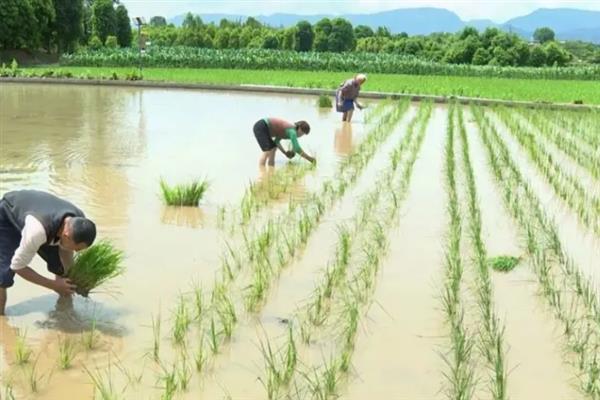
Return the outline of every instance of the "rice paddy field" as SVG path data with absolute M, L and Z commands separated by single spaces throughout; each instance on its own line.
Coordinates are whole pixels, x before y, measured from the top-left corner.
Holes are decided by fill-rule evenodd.
M 73 201 L 97 223 L 100 237 L 120 248 L 124 272 L 84 297 L 76 296 L 70 301 L 19 279 L 10 291 L 5 318 L 0 318 L 0 398 L 163 399 L 596 399 L 600 398 L 600 111 L 568 111 L 387 101 L 373 102 L 348 125 L 332 109 L 320 107 L 315 97 L 176 90 L 1 83 L 0 100 L 0 193 L 21 188 L 44 189 Z M 307 153 L 317 156 L 317 166 L 278 156 L 274 169 L 258 168 L 259 149 L 251 131 L 255 121 L 267 115 L 310 122 L 312 130 L 299 141 Z M 46 272 L 42 260 L 34 260 L 36 271 Z

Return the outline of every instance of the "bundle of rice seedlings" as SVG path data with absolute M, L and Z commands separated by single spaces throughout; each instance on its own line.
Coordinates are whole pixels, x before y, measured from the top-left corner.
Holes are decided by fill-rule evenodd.
M 488 265 L 492 268 L 497 271 L 503 272 L 507 272 L 513 270 L 520 261 L 520 257 L 508 256 L 499 256 L 488 259 Z
M 177 206 L 198 206 L 199 202 L 208 188 L 209 184 L 206 180 L 197 180 L 187 184 L 182 184 L 171 186 L 166 183 L 162 178 L 160 184 L 162 194 L 164 202 L 168 205 Z
M 319 108 L 331 108 L 332 106 L 332 102 L 329 96 L 323 94 L 319 96 L 317 103 Z
M 94 289 L 112 279 L 124 273 L 125 269 L 122 264 L 123 256 L 123 252 L 117 249 L 108 240 L 103 240 L 83 251 L 76 256 L 74 263 L 68 271 L 66 277 L 71 280 L 73 284 L 77 286 L 76 292 L 85 297 Z

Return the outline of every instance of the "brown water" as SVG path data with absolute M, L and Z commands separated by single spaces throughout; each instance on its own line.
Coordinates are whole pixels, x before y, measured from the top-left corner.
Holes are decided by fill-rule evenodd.
M 20 280 L 10 289 L 6 318 L 0 318 L 0 391 L 7 383 L 14 386 L 19 398 L 93 398 L 93 388 L 83 367 L 112 372 L 115 388 L 128 387 L 126 398 L 159 398 L 159 368 L 145 356 L 152 343 L 151 317 L 162 314 L 163 360 L 173 359 L 176 352 L 169 342 L 173 308 L 179 295 L 190 291 L 194 282 L 209 288 L 220 265 L 221 251 L 229 233 L 217 227 L 217 210 L 221 205 L 236 207 L 249 181 L 264 179 L 269 173 L 256 165 L 260 151 L 251 132 L 254 121 L 265 116 L 278 116 L 291 120 L 305 119 L 312 124 L 311 134 L 299 140 L 307 152 L 318 156 L 318 168 L 294 186 L 293 193 L 311 192 L 323 179 L 332 177 L 339 159 L 348 155 L 361 140 L 367 127 L 358 112 L 352 125 L 340 123 L 338 114 L 317 109 L 314 97 L 149 89 L 1 84 L 0 89 L 0 193 L 19 188 L 45 189 L 74 201 L 98 224 L 100 236 L 109 238 L 126 253 L 127 273 L 106 290 L 87 299 L 75 297 L 72 304 L 57 301 L 57 295 Z M 408 197 L 401 210 L 399 229 L 391 232 L 390 251 L 379 277 L 373 305 L 361 324 L 351 371 L 340 393 L 344 398 L 441 398 L 444 366 L 440 353 L 448 350 L 439 297 L 442 285 L 447 214 L 444 190 L 443 162 L 447 112 L 446 107 L 436 107 L 415 167 Z M 266 336 L 275 343 L 286 337 L 280 318 L 288 318 L 306 300 L 333 252 L 336 226 L 354 214 L 357 197 L 371 186 L 387 163 L 387 152 L 403 133 L 406 122 L 416 114 L 413 106 L 347 195 L 327 214 L 310 239 L 302 255 L 278 277 L 260 314 L 242 315 L 231 342 L 220 353 L 202 377 L 194 372 L 189 390 L 178 397 L 200 399 L 259 399 L 267 397 L 258 378 L 264 373 L 258 342 Z M 509 393 L 515 400 L 543 394 L 547 398 L 576 398 L 569 385 L 572 372 L 565 368 L 551 318 L 539 305 L 531 284 L 532 277 L 525 264 L 513 274 L 494 277 L 495 303 L 505 325 L 511 371 Z M 485 239 L 491 254 L 518 252 L 517 237 L 486 172 L 481 143 L 472 139 L 473 155 L 482 204 Z M 205 176 L 212 184 L 199 208 L 172 208 L 161 205 L 158 182 L 161 177 L 172 183 Z M 58 342 L 67 336 L 78 340 L 94 319 L 99 340 L 94 351 L 79 350 L 71 369 L 64 371 L 57 366 Z M 39 377 L 39 393 L 34 396 L 26 384 L 30 366 L 14 365 L 19 331 L 26 334 Z M 579 254 L 583 268 L 592 269 L 590 249 L 579 249 L 568 237 L 570 230 L 562 232 L 568 248 Z M 548 202 L 554 201 L 546 186 L 534 184 Z M 312 354 L 300 346 L 300 359 L 308 360 Z M 45 265 L 37 259 L 32 266 L 42 273 Z M 573 231 L 580 228 L 568 214 Z M 135 384 L 138 375 L 143 375 L 143 384 Z M 278 157 L 276 169 L 286 162 Z M 273 207 L 285 207 L 284 200 Z M 555 216 L 562 209 L 552 207 Z M 538 183 L 540 177 L 527 175 Z
M 151 342 L 150 316 L 161 310 L 165 326 L 179 291 L 190 291 L 192 281 L 210 283 L 219 264 L 223 234 L 215 227 L 216 206 L 238 203 L 248 182 L 261 177 L 257 163 L 260 152 L 252 133 L 253 122 L 265 116 L 278 116 L 292 121 L 306 119 L 312 126 L 311 134 L 299 140 L 309 154 L 317 154 L 319 169 L 308 180 L 331 175 L 339 159 L 349 153 L 362 136 L 365 126 L 360 112 L 351 127 L 342 125 L 338 113 L 319 111 L 313 97 L 200 92 L 195 91 L 37 85 L 2 84 L 0 92 L 0 194 L 13 189 L 33 188 L 50 191 L 77 204 L 97 223 L 100 237 L 108 237 L 126 252 L 127 273 L 116 281 L 111 290 L 117 297 L 99 294 L 88 300 L 76 297 L 72 308 L 61 309 L 56 305 L 57 295 L 18 279 L 14 287 L 10 289 L 3 332 L 18 329 L 27 331 L 28 342 L 36 352 L 47 345 L 55 351 L 56 331 L 81 332 L 95 319 L 103 340 L 123 359 L 142 356 Z M 211 186 L 199 209 L 171 209 L 160 204 L 158 181 L 162 177 L 171 183 L 206 176 Z M 15 342 L 8 333 L 2 337 L 0 366 L 3 376 L 13 361 Z M 69 376 L 59 371 L 53 374 L 49 385 L 41 385 L 40 396 L 57 399 L 59 383 Z M 92 394 L 87 375 L 78 380 L 69 380 L 68 391 Z M 39 359 L 40 370 L 53 368 L 53 362 Z M 37 271 L 46 272 L 42 262 L 36 259 L 33 264 Z M 284 160 L 278 155 L 277 166 L 284 165 Z

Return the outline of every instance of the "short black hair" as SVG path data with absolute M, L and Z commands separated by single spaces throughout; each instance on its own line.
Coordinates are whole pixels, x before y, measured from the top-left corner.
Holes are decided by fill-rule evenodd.
M 72 237 L 71 238 L 76 244 L 85 243 L 88 247 L 92 245 L 96 237 L 96 227 L 93 221 L 83 217 L 72 217 L 70 220 L 71 233 Z
M 310 126 L 307 121 L 301 120 L 303 121 L 297 121 L 295 124 L 296 129 L 299 128 L 304 132 L 307 134 L 310 132 Z

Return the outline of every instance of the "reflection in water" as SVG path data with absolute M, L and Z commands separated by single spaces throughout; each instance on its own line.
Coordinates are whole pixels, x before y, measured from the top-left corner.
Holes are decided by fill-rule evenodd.
M 205 222 L 205 216 L 203 210 L 198 207 L 176 207 L 164 206 L 162 210 L 161 222 L 165 224 L 195 228 L 202 227 Z
M 341 156 L 345 156 L 349 155 L 352 150 L 353 137 L 352 132 L 352 124 L 348 123 L 342 123 L 340 128 L 336 129 L 334 143 L 334 147 L 337 154 Z
M 7 315 L 16 319 L 23 318 L 30 314 L 42 313 L 46 315 L 45 319 L 35 321 L 36 327 L 52 330 L 57 330 L 66 333 L 79 333 L 88 330 L 93 322 L 96 330 L 108 336 L 121 337 L 126 334 L 126 328 L 113 322 L 126 312 L 121 308 L 113 309 L 89 299 L 84 299 L 78 296 L 70 297 L 58 297 L 53 307 L 52 302 L 56 295 L 44 295 L 20 302 L 7 307 Z

